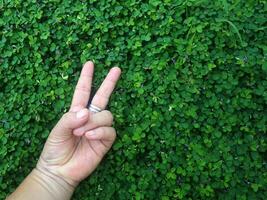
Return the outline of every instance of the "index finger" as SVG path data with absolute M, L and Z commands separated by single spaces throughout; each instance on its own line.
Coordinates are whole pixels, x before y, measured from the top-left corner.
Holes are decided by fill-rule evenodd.
M 114 89 L 116 84 L 119 79 L 121 73 L 121 69 L 118 67 L 113 67 L 109 72 L 108 74 L 102 83 L 100 87 L 93 98 L 91 104 L 101 109 L 102 110 L 104 110 Z
M 89 99 L 91 88 L 92 80 L 93 78 L 94 66 L 93 62 L 89 61 L 85 63 L 83 67 L 77 84 L 75 89 L 74 93 L 70 110 L 75 112 L 81 109 L 86 107 Z

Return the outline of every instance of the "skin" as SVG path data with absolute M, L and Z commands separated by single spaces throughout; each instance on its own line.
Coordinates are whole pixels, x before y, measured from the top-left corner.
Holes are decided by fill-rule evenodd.
M 112 126 L 113 118 L 111 112 L 104 110 L 120 76 L 121 72 L 120 68 L 114 67 L 111 69 L 93 98 L 91 103 L 104 111 L 97 113 L 93 113 L 86 107 L 89 99 L 94 71 L 94 63 L 88 60 L 84 65 L 74 92 L 71 106 L 68 112 L 63 115 L 51 132 L 46 142 L 36 167 L 12 195 L 7 199 L 34 199 L 35 197 L 46 199 L 70 199 L 75 187 L 84 179 L 94 171 L 101 161 L 104 156 L 111 147 L 116 137 L 116 132 Z

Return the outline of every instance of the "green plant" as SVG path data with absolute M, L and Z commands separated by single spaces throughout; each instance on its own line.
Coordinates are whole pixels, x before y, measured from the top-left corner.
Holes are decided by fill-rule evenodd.
M 86 60 L 93 59 L 96 64 L 95 78 L 97 87 L 110 66 L 119 65 L 123 70 L 122 78 L 111 100 L 109 108 L 114 114 L 118 138 L 112 150 L 93 175 L 81 184 L 72 199 L 260 199 L 266 199 L 267 195 L 266 133 L 267 125 L 267 88 L 266 1 L 240 1 L 176 0 L 122 1 L 108 0 L 72 1 L 46 0 L 42 1 L 18 0 L 7 0 L 0 2 L 0 176 L 0 199 L 4 199 L 8 193 L 12 192 L 34 166 L 47 136 L 62 113 L 67 110 L 70 104 L 70 99 L 82 65 Z

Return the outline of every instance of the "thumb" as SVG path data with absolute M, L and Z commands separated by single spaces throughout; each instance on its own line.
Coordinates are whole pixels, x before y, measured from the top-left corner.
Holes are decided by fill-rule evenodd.
M 72 133 L 72 130 L 81 126 L 86 123 L 89 119 L 89 117 L 90 113 L 88 109 L 84 108 L 77 112 L 72 112 L 70 111 L 64 114 L 59 121 L 55 127 L 53 131 L 54 132 L 57 134 L 61 134 L 60 135 L 68 133 Z

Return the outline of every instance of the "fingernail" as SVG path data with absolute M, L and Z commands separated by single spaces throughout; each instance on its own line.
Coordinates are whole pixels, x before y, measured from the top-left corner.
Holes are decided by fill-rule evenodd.
M 87 137 L 88 136 L 92 136 L 95 135 L 95 131 L 93 130 L 86 132 Z
M 79 119 L 85 117 L 88 113 L 87 109 L 84 109 L 80 110 L 80 111 L 76 113 L 76 117 Z

